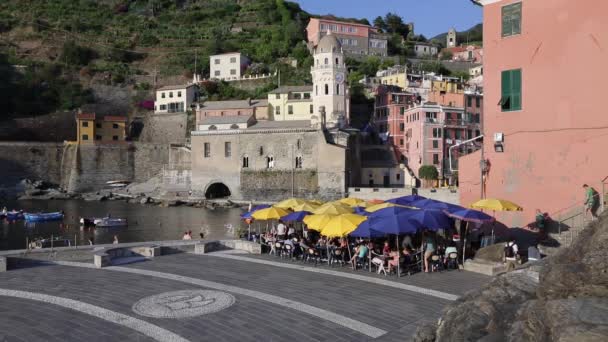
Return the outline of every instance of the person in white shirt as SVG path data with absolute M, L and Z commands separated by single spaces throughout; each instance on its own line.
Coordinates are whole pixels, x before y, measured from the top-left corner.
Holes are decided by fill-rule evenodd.
M 277 226 L 277 236 L 278 234 L 279 238 L 283 239 L 287 238 L 285 236 L 286 232 L 286 228 L 285 224 L 281 221 L 279 221 L 279 223 Z
M 509 271 L 515 269 L 517 263 L 518 255 L 518 247 L 514 240 L 512 238 L 510 241 L 505 244 L 504 253 L 504 260 L 506 263 L 507 267 L 507 271 Z
M 290 237 L 295 234 L 295 230 L 293 226 L 291 225 L 289 225 L 287 233 L 288 237 Z

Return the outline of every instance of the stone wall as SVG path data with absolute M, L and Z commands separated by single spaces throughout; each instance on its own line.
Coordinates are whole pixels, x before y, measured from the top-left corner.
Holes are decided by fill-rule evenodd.
M 25 178 L 34 179 L 42 179 L 55 184 L 60 184 L 61 180 L 61 167 L 64 147 L 62 143 L 37 143 L 15 142 L 0 142 L 0 186 L 11 186 L 17 184 L 20 180 Z
M 159 144 L 184 144 L 186 140 L 188 125 L 188 115 L 184 113 L 153 114 L 151 113 L 144 117 L 144 126 L 139 138 L 139 142 Z
M 315 198 L 319 196 L 318 173 L 314 170 L 299 170 L 293 172 L 293 178 L 291 172 L 281 171 L 263 171 L 247 171 L 241 172 L 241 193 L 244 198 L 255 200 L 255 199 L 267 201 L 281 200 L 288 197 L 309 198 Z M 293 179 L 293 197 L 291 192 L 292 180 Z
M 12 187 L 24 178 L 47 181 L 73 192 L 94 191 L 105 187 L 105 182 L 113 180 L 124 180 L 142 182 L 162 172 L 163 166 L 169 162 L 169 146 L 139 143 L 128 143 L 116 145 L 83 145 L 56 143 L 0 142 L 0 187 Z

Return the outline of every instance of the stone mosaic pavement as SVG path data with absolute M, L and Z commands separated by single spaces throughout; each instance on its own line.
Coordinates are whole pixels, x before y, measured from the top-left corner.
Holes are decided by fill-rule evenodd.
M 420 274 L 403 278 L 377 276 L 364 271 L 353 272 L 346 268 L 313 267 L 265 256 L 214 254 L 202 256 L 190 254 L 174 254 L 135 264 L 98 270 L 89 263 L 66 262 L 58 265 L 21 264 L 19 268 L 0 274 L 0 341 L 294 341 L 407 341 L 421 322 L 437 319 L 443 307 L 466 291 L 482 286 L 490 278 L 476 274 L 454 271 L 437 274 Z

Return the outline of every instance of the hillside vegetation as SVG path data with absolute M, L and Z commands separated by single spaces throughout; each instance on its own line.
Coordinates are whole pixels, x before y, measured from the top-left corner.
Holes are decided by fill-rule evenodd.
M 476 25 L 465 31 L 457 32 L 457 43 L 460 44 L 468 44 L 466 43 L 477 45 L 482 45 L 483 39 L 483 24 L 480 23 Z M 442 47 L 446 47 L 446 46 L 447 31 L 434 37 L 429 40 L 439 43 Z
M 40 100 L 40 106 L 24 109 L 17 102 L 6 104 L 9 111 L 21 116 L 59 109 L 72 109 L 90 100 L 87 86 L 98 83 L 148 90 L 155 81 L 177 75 L 190 78 L 195 70 L 204 75 L 209 73 L 209 55 L 232 51 L 242 51 L 256 62 L 250 70 L 256 73 L 274 72 L 279 68 L 287 69 L 282 72 L 283 82 L 303 83 L 310 78 L 307 70 L 311 60 L 305 44 L 304 28 L 310 16 L 294 3 L 278 0 L 61 0 L 46 1 L 36 0 L 5 0 L 0 3 L 0 71 L 7 76 L 0 80 L 0 88 L 9 90 L 9 95 L 36 94 L 44 87 L 53 101 Z M 294 71 L 276 61 L 283 57 L 291 57 L 297 60 L 300 68 Z M 252 96 L 229 90 L 237 96 Z

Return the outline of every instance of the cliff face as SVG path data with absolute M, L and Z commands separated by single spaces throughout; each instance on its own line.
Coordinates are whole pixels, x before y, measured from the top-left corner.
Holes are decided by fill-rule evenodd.
M 414 337 L 416 341 L 608 341 L 608 213 L 604 213 L 599 220 L 590 224 L 584 229 L 571 247 L 562 249 L 555 255 L 516 271 L 499 276 L 482 289 L 467 294 L 445 309 L 442 317 L 437 324 L 420 327 Z

